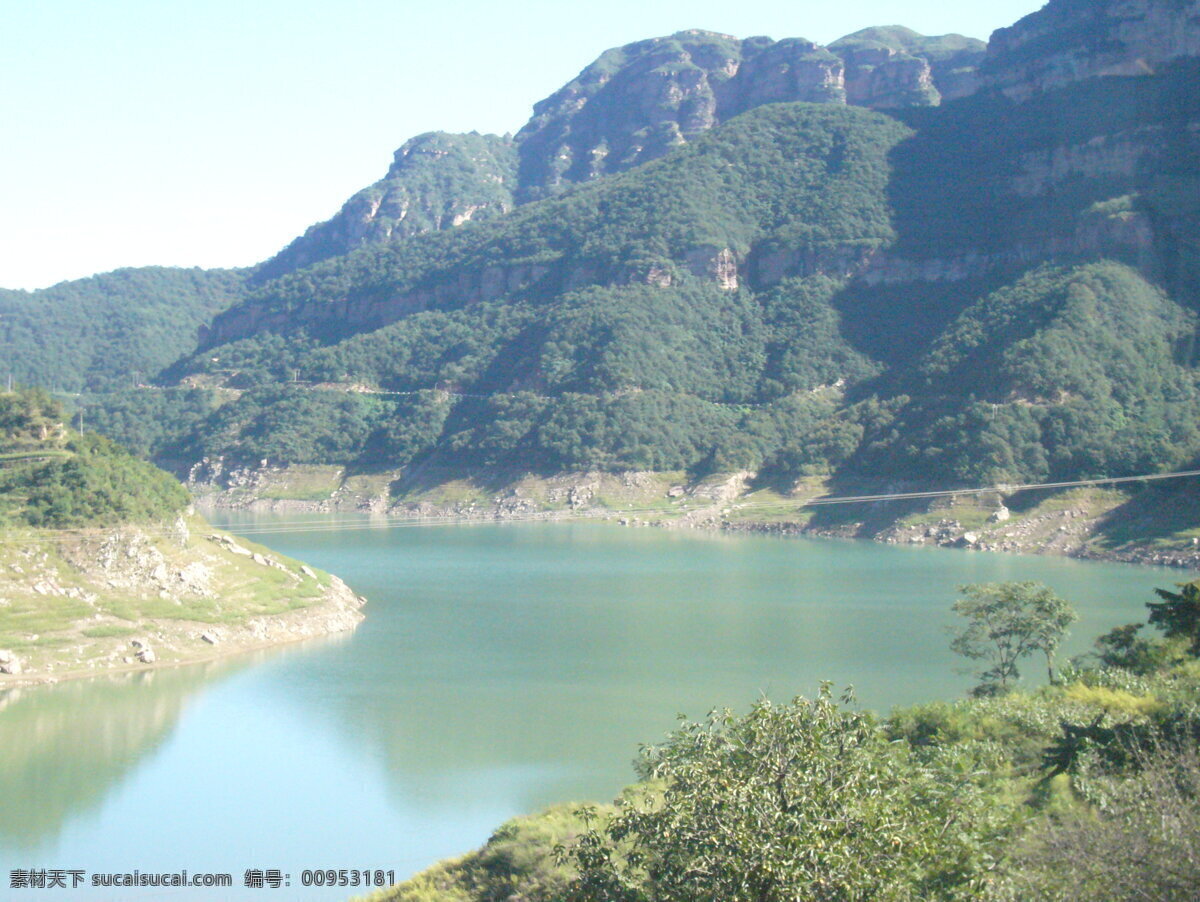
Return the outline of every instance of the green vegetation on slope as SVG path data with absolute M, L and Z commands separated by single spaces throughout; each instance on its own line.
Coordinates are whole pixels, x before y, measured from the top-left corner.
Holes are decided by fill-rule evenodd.
M 137 459 L 102 436 L 72 432 L 64 427 L 62 408 L 39 389 L 0 393 L 0 524 L 58 528 L 155 521 L 179 513 L 188 503 L 188 494 L 171 476 Z
M 885 194 L 888 177 L 887 151 L 908 132 L 892 119 L 862 110 L 799 103 L 770 105 L 751 111 L 658 161 L 618 177 L 583 186 L 560 198 L 522 207 L 495 223 L 470 224 L 448 232 L 419 236 L 394 248 L 367 248 L 273 282 L 252 294 L 245 304 L 259 315 L 289 315 L 330 304 L 331 320 L 313 338 L 337 337 L 333 303 L 360 298 L 387 300 L 417 289 L 457 284 L 462 272 L 480 272 L 490 265 L 557 264 L 579 284 L 606 284 L 645 276 L 657 266 L 666 274 L 682 271 L 689 253 L 705 247 L 744 255 L 753 247 L 799 253 L 877 247 L 893 238 Z M 313 320 L 279 322 L 276 331 L 285 331 Z
M 0 289 L 0 380 L 10 375 L 20 383 L 42 385 L 57 391 L 108 390 L 150 380 L 159 371 L 194 348 L 199 327 L 243 296 L 244 271 L 148 268 L 123 269 L 31 292 Z
M 244 342 L 218 352 L 244 379 L 265 381 L 207 416 L 192 416 L 189 431 L 157 445 L 164 457 L 226 456 L 233 460 L 395 466 L 430 457 L 447 466 L 523 465 L 542 472 L 584 468 L 686 469 L 698 472 L 764 467 L 781 479 L 821 473 L 975 485 L 1138 474 L 1181 465 L 1200 453 L 1200 401 L 1194 357 L 1195 318 L 1124 263 L 1038 266 L 981 297 L 949 322 L 914 362 L 871 381 L 880 368 L 841 337 L 845 317 L 833 308 L 841 283 L 823 276 L 786 279 L 768 291 L 726 291 L 688 276 L 666 289 L 639 284 L 574 290 L 548 306 L 531 299 L 422 312 L 375 331 L 323 347 L 292 343 L 294 371 L 314 382 L 366 383 L 397 394 L 366 395 L 271 382 L 277 335 Z M 849 394 L 826 388 L 848 382 Z
M 1137 474 L 1180 465 L 1200 451 L 1200 387 L 1190 348 L 1196 333 L 1196 317 L 1173 302 L 1129 267 L 1108 261 L 1077 266 L 1045 265 L 975 303 L 950 324 L 899 382 L 908 399 L 886 428 L 867 438 L 854 465 L 858 471 L 901 474 L 915 479 L 928 472 L 972 485 Z
M 884 196 L 887 148 L 906 134 L 896 123 L 868 111 L 789 103 L 754 110 L 646 168 L 516 211 L 504 220 L 416 238 L 388 251 L 364 250 L 274 282 L 255 294 L 247 306 L 272 312 L 319 308 L 349 294 L 385 299 L 494 261 L 555 263 L 580 286 L 535 285 L 471 305 L 452 291 L 442 307 L 413 313 L 379 329 L 343 338 L 344 324 L 290 316 L 279 332 L 263 331 L 195 356 L 187 367 L 247 392 L 176 440 L 153 445 L 163 458 L 201 454 L 312 463 L 402 462 L 425 455 L 471 463 L 521 460 L 538 469 L 579 466 L 679 468 L 755 465 L 829 410 L 829 396 L 813 390 L 874 375 L 876 366 L 841 339 L 832 300 L 844 283 L 838 278 L 807 271 L 809 258 L 853 256 L 891 240 Z M 799 272 L 762 290 L 727 290 L 693 271 L 697 252 L 706 259 L 722 249 Z M 298 377 L 301 383 L 362 383 L 392 392 L 450 392 L 434 401 L 358 398 L 335 401 L 324 391 L 282 386 Z M 294 419 L 307 425 L 301 436 L 265 435 Z M 335 410 L 356 410 L 349 430 L 322 416 Z M 260 409 L 286 397 L 287 413 L 265 420 Z M 111 407 L 129 410 L 131 402 L 116 397 Z

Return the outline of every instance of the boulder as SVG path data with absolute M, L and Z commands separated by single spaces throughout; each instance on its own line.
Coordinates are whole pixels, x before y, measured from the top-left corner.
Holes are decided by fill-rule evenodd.
M 989 522 L 1007 522 L 1011 517 L 1011 512 L 1007 507 L 1002 504 L 997 510 L 993 512 L 989 518 Z

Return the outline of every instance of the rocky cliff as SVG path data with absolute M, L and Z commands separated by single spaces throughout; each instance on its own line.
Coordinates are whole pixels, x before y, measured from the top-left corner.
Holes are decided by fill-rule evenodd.
M 928 106 L 970 95 L 977 87 L 976 71 L 985 54 L 986 46 L 983 42 L 959 35 L 925 36 L 901 26 L 867 28 L 842 38 L 830 45 L 829 49 L 844 60 L 847 102 L 877 109 L 898 109 L 911 106 Z
M 991 37 L 987 57 L 980 69 L 981 85 L 1017 100 L 1083 80 L 1101 76 L 1139 76 L 1155 74 L 1164 64 L 1183 58 L 1200 56 L 1200 3 L 1195 0 L 1056 0 L 1010 27 L 997 30 Z
M 518 132 L 520 199 L 527 201 L 551 194 L 565 186 L 638 166 L 741 112 L 764 103 L 794 100 L 841 103 L 845 101 L 841 59 L 815 44 L 798 38 L 777 42 L 764 38 L 740 39 L 694 29 L 609 50 L 556 93 L 536 104 L 531 120 Z
M 515 147 L 510 139 L 493 135 L 432 132 L 412 138 L 395 152 L 393 162 L 384 178 L 353 196 L 332 219 L 313 226 L 274 257 L 262 264 L 254 275 L 258 283 L 370 244 L 381 244 L 423 233 L 450 228 L 468 221 L 498 217 L 512 209 L 516 169 Z
M 798 37 L 777 41 L 764 37 L 738 38 L 694 29 L 609 50 L 556 93 L 535 105 L 533 116 L 517 135 L 520 158 L 518 199 L 528 202 L 568 186 L 640 165 L 728 119 L 763 104 L 781 102 L 848 103 L 880 110 L 938 104 L 942 98 L 963 96 L 974 90 L 973 71 L 983 54 L 984 43 L 956 35 L 930 38 L 898 26 L 863 30 L 824 47 Z

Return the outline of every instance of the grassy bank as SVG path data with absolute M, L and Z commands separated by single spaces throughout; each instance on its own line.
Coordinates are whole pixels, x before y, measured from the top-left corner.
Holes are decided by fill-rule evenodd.
M 357 599 L 335 578 L 214 528 L 198 516 L 189 515 L 161 524 L 73 530 L 8 529 L 0 539 L 0 648 L 16 661 L 15 673 L 0 674 L 0 685 L 197 660 L 350 627 L 359 620 Z

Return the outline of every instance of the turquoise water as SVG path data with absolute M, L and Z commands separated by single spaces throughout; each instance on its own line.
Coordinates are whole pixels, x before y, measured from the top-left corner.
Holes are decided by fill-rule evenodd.
M 63 890 L 8 890 L 12 869 L 55 868 L 93 872 L 208 871 L 233 873 L 235 890 L 138 888 L 77 894 L 99 899 L 347 898 L 350 889 L 301 890 L 302 869 L 381 868 L 405 877 L 439 858 L 475 847 L 509 816 L 563 800 L 610 799 L 630 778 L 638 744 L 659 740 L 681 712 L 698 718 L 716 704 L 742 708 L 762 693 L 778 699 L 815 691 L 821 679 L 854 686 L 863 705 L 875 708 L 958 695 L 972 682 L 946 644 L 958 584 L 1009 579 L 1041 579 L 1077 605 L 1082 617 L 1064 651 L 1085 651 L 1095 634 L 1143 616 L 1153 589 L 1184 577 L 1163 569 L 847 542 L 625 529 L 605 524 L 527 524 L 365 529 L 366 519 L 309 519 L 307 523 L 342 527 L 289 533 L 280 518 L 246 517 L 226 521 L 273 548 L 337 573 L 368 599 L 367 620 L 355 634 L 212 664 L 14 692 L 0 699 L 0 884 L 17 899 L 66 898 Z M 275 868 L 293 877 L 288 889 L 242 889 L 244 871 Z M 1029 662 L 1029 677 L 1040 676 L 1041 662 Z

